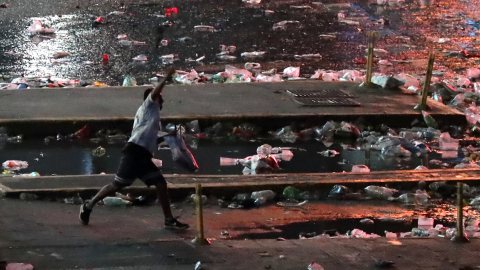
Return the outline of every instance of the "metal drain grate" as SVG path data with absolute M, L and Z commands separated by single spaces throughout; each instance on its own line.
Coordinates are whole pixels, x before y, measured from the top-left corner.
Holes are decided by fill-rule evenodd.
M 295 97 L 305 97 L 324 98 L 353 98 L 353 96 L 340 90 L 332 89 L 320 89 L 316 90 L 286 90 L 287 93 Z
M 313 97 L 315 98 L 303 97 L 296 97 L 292 100 L 295 102 L 305 106 L 360 106 L 360 103 L 354 101 L 354 100 L 347 98 L 321 98 Z

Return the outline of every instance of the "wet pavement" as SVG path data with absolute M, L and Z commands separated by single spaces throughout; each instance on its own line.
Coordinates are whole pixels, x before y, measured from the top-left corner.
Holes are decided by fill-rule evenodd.
M 21 74 L 31 77 L 50 75 L 63 78 L 99 80 L 111 85 L 120 85 L 125 75 L 135 76 L 139 84 L 147 83 L 150 78 L 165 66 L 159 56 L 170 54 L 178 55 L 177 68 L 187 70 L 194 68 L 199 72 L 213 73 L 224 70 L 224 64 L 233 63 L 243 67 L 243 62 L 252 61 L 239 56 L 243 52 L 266 51 L 266 57 L 252 60 L 262 64 L 263 69 L 276 68 L 280 71 L 290 65 L 302 67 L 301 74 L 312 74 L 317 69 L 363 69 L 364 65 L 356 66 L 352 59 L 363 58 L 367 31 L 376 30 L 380 34 L 376 46 L 391 52 L 387 58 L 394 66 L 376 66 L 377 70 L 387 73 L 393 72 L 420 73 L 424 71 L 429 49 L 446 51 L 473 48 L 478 26 L 477 1 L 464 1 L 457 3 L 441 1 L 407 1 L 385 6 L 367 1 L 353 1 L 340 5 L 332 4 L 328 1 L 309 3 L 310 7 L 296 7 L 308 4 L 301 1 L 265 1 L 257 5 L 226 1 L 202 1 L 201 5 L 194 1 L 171 1 L 167 3 L 125 1 L 125 9 L 121 9 L 119 1 L 99 4 L 93 1 L 77 5 L 66 1 L 59 3 L 38 3 L 41 7 L 36 11 L 31 7 L 25 8 L 25 17 L 19 16 L 21 3 L 9 3 L 11 7 L 0 10 L 2 15 L 0 33 L 0 55 L 4 55 L 0 64 L 0 74 L 17 76 Z M 475 58 L 445 57 L 439 52 L 437 58 L 437 69 L 455 70 L 476 65 Z M 58 29 L 57 35 L 46 37 L 31 37 L 26 29 L 33 20 L 40 20 L 47 27 Z M 155 27 L 167 20 L 174 22 L 173 26 L 166 30 L 164 36 L 169 42 L 168 46 L 155 49 Z M 238 57 L 229 63 L 216 58 L 221 44 L 237 46 L 237 50 L 232 55 Z M 116 38 L 120 34 L 127 34 L 130 39 L 147 42 L 145 46 L 121 46 Z M 296 20 L 300 22 L 284 30 L 273 30 L 273 25 L 283 20 Z M 215 27 L 215 32 L 194 32 L 195 25 L 210 25 Z M 321 53 L 322 59 L 295 59 L 295 55 Z M 360 25 L 350 25 L 338 22 L 338 13 L 346 14 L 344 19 L 357 21 Z M 101 15 L 109 23 L 92 28 L 92 20 Z M 166 8 L 178 7 L 178 14 L 163 18 Z M 58 51 L 68 52 L 71 56 L 61 59 L 52 59 L 53 54 Z M 149 57 L 145 64 L 131 59 L 141 53 Z M 184 59 L 191 58 L 195 59 L 205 55 L 203 63 L 187 63 Z M 126 14 L 105 16 L 111 12 L 120 10 Z M 446 42 L 433 43 L 442 37 L 452 39 Z M 109 62 L 102 63 L 103 54 L 109 55 Z M 381 19 L 388 20 L 388 25 L 377 23 Z M 273 14 L 265 15 L 264 10 L 274 10 Z

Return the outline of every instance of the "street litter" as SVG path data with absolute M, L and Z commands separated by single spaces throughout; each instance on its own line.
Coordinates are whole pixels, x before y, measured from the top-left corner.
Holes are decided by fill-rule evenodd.
M 290 25 L 294 25 L 298 26 L 300 23 L 299 21 L 287 20 L 273 24 L 273 30 L 286 30 Z
M 100 146 L 98 147 L 93 150 L 92 151 L 92 156 L 97 157 L 101 157 L 105 155 L 106 154 L 106 150 L 102 147 Z
M 263 57 L 266 53 L 266 51 L 254 51 L 252 52 L 245 52 L 241 53 L 241 57 L 248 58 L 254 58 Z
M 307 270 L 324 270 L 324 268 L 320 265 L 314 262 L 313 261 L 310 265 L 309 263 Z
M 230 166 L 240 164 L 244 166 L 243 174 L 255 174 L 270 173 L 280 168 L 278 162 L 283 160 L 284 161 L 289 161 L 293 158 L 293 153 L 287 148 L 273 147 L 267 144 L 258 147 L 256 155 L 246 157 L 242 159 L 221 157 L 220 160 L 220 166 Z
M 341 153 L 337 152 L 339 151 L 331 150 L 327 150 L 320 152 L 316 152 L 318 153 L 322 155 L 322 156 L 329 157 L 333 157 Z
M 32 264 L 18 263 L 8 263 L 6 266 L 5 270 L 34 270 L 34 266 Z
M 139 41 L 133 40 L 124 39 L 120 39 L 119 42 L 120 45 L 127 46 L 131 46 L 146 45 L 146 42 Z
M 213 32 L 215 31 L 215 27 L 206 25 L 196 25 L 198 26 L 194 26 L 194 30 L 197 32 Z
M 102 200 L 105 205 L 110 206 L 123 206 L 132 205 L 132 202 L 118 197 L 107 197 Z
M 142 54 L 139 55 L 133 58 L 133 60 L 140 61 L 147 61 L 148 59 L 146 55 Z
M 37 20 L 33 21 L 33 22 L 28 29 L 31 34 L 40 34 L 44 35 L 49 34 L 53 34 L 58 30 L 54 29 L 48 28 L 43 27 L 42 23 L 39 21 Z
M 53 54 L 53 58 L 57 59 L 66 57 L 70 55 L 69 53 L 65 52 L 56 52 Z
M 4 169 L 14 171 L 24 169 L 28 167 L 29 166 L 28 162 L 24 161 L 14 160 L 6 160 L 2 165 L 2 166 Z

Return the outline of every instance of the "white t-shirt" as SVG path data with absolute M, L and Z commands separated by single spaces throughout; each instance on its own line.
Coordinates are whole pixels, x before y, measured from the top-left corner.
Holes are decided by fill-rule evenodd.
M 152 100 L 151 93 L 139 108 L 136 113 L 133 126 L 132 135 L 129 140 L 129 142 L 134 143 L 143 147 L 147 149 L 150 153 L 154 154 L 157 148 L 157 134 L 159 130 L 160 126 L 160 107 L 158 102 Z

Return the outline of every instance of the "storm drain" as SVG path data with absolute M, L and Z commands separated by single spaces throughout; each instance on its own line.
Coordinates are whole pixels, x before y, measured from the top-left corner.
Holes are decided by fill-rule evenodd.
M 286 90 L 287 93 L 292 96 L 293 101 L 299 104 L 306 106 L 360 106 L 360 103 L 353 100 L 353 96 L 340 90 L 328 89 L 321 89 L 319 90 Z

